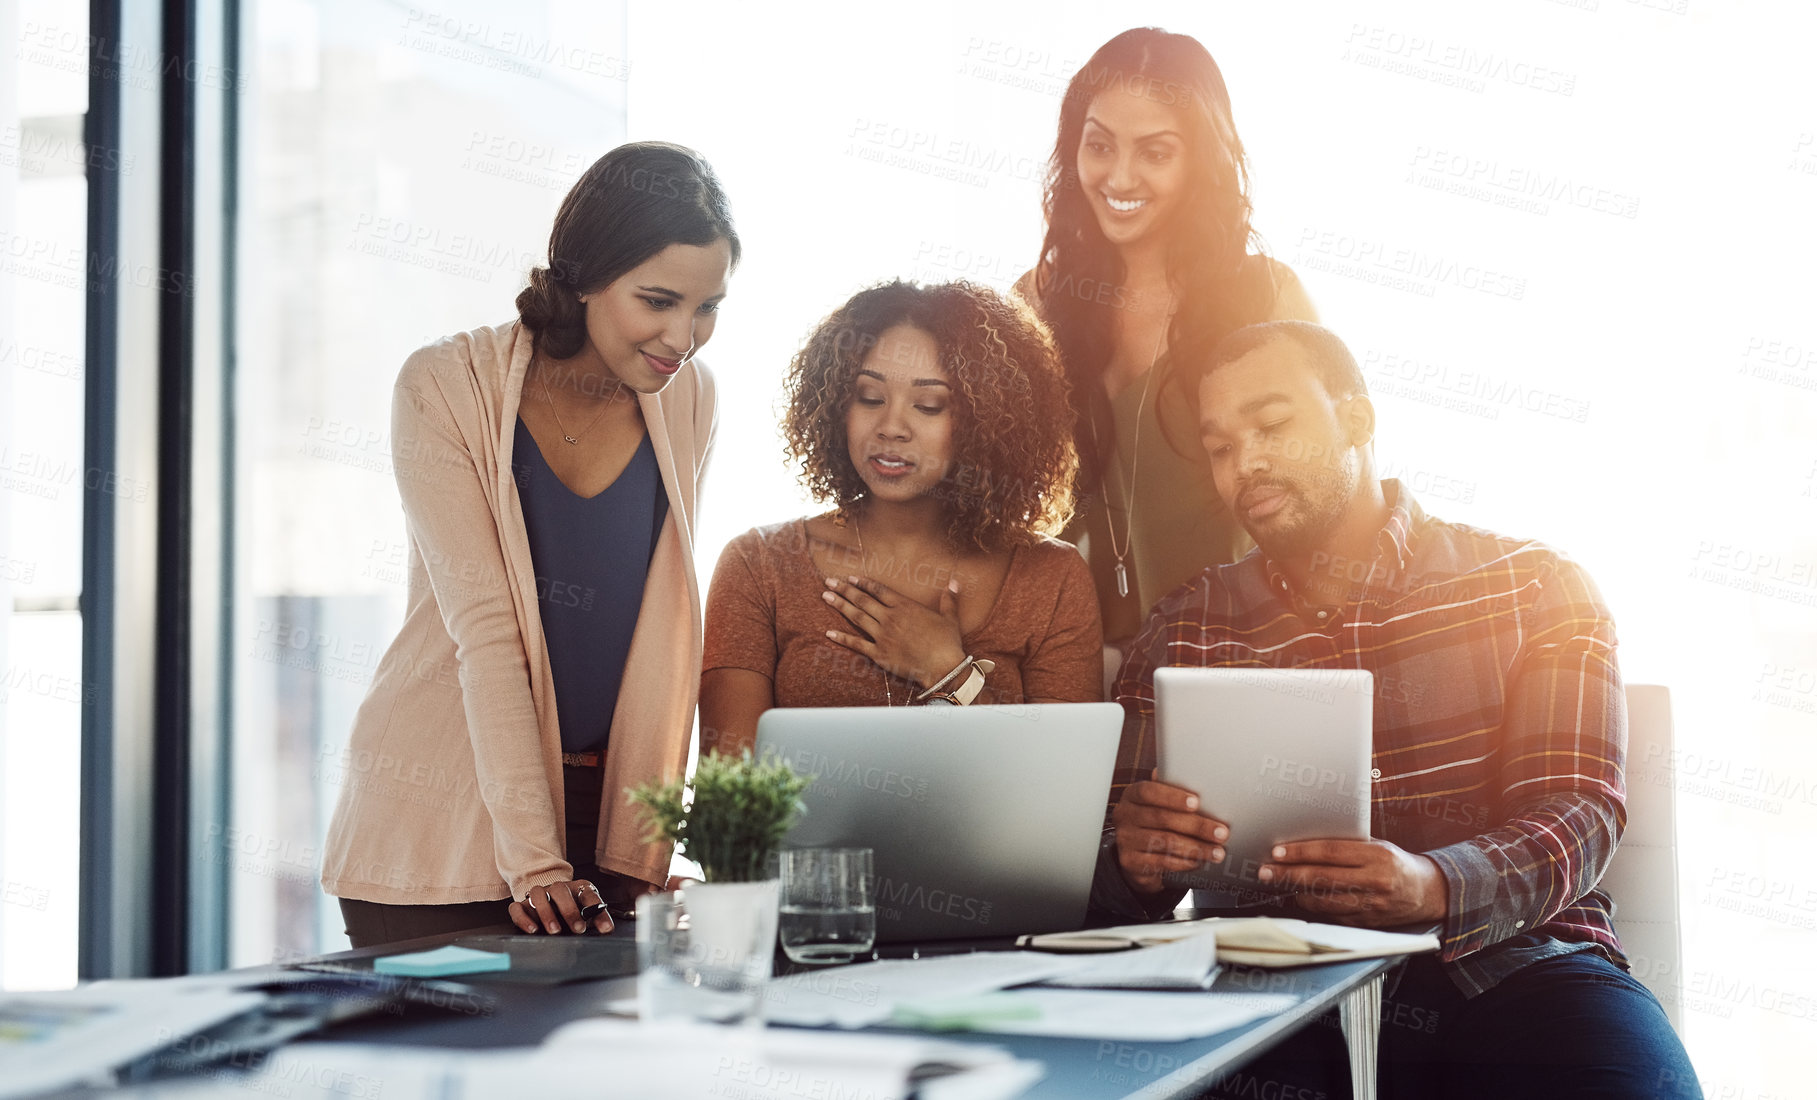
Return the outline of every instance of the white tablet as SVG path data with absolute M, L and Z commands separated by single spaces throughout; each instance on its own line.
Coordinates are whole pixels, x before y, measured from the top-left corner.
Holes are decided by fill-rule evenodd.
M 1369 671 L 1345 669 L 1167 668 L 1155 670 L 1158 779 L 1197 792 L 1203 811 L 1229 825 L 1225 862 L 1167 876 L 1169 885 L 1271 895 L 1279 891 L 1255 876 L 1276 844 L 1307 839 L 1368 839 L 1370 831 L 1373 677 Z

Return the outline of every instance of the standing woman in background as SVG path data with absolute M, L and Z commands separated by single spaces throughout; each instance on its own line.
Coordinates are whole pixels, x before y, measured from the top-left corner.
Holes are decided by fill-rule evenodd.
M 1235 561 L 1250 543 L 1215 491 L 1197 427 L 1197 395 L 1170 378 L 1191 376 L 1175 367 L 1202 359 L 1226 333 L 1271 318 L 1317 320 L 1311 304 L 1290 268 L 1261 254 L 1251 224 L 1247 164 L 1221 71 L 1203 45 L 1189 36 L 1138 27 L 1105 42 L 1072 79 L 1065 93 L 1043 200 L 1046 230 L 1037 266 L 1016 285 L 1054 332 L 1071 384 L 1080 456 L 1080 515 L 1062 536 L 1079 545 L 1091 566 L 1110 648 L 1127 644 L 1153 602 L 1209 565 Z
M 701 602 L 692 561 L 696 502 L 716 422 L 713 379 L 694 357 L 709 338 L 740 248 L 724 192 L 706 161 L 682 146 L 645 141 L 617 147 L 590 167 L 564 199 L 550 236 L 549 267 L 533 269 L 514 321 L 449 337 L 410 356 L 394 387 L 392 442 L 411 555 L 406 618 L 354 720 L 343 785 L 327 838 L 322 886 L 338 898 L 355 948 L 512 920 L 522 932 L 609 931 L 605 908 L 667 880 L 669 848 L 645 843 L 645 824 L 623 800 L 623 789 L 681 774 L 688 752 L 701 650 Z

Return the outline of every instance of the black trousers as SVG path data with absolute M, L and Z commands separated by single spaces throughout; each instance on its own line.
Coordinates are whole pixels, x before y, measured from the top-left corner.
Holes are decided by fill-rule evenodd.
M 440 905 L 387 904 L 339 898 L 346 933 L 355 949 L 508 923 L 509 889 L 501 881 L 497 900 Z M 565 855 L 574 868 L 574 878 L 593 882 L 606 900 L 616 906 L 631 896 L 633 885 L 594 864 L 594 851 L 604 779 L 603 767 L 564 766 L 565 829 Z
M 377 903 L 345 898 L 339 899 L 346 933 L 355 949 L 508 923 L 508 899 L 502 896 L 497 900 L 438 905 L 402 905 Z
M 565 822 L 565 855 L 574 869 L 574 878 L 592 881 L 610 903 L 617 900 L 607 890 L 609 883 L 619 877 L 603 870 L 594 863 L 595 841 L 598 828 L 604 776 L 604 767 L 564 766 Z

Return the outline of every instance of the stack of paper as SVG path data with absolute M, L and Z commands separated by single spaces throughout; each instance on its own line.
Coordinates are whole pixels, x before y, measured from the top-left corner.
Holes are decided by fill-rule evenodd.
M 1408 934 L 1274 917 L 1251 917 L 1167 922 L 1021 937 L 1020 946 L 1065 953 L 1114 951 L 1176 943 L 1209 933 L 1216 935 L 1218 961 L 1228 964 L 1280 968 L 1436 951 L 1441 946 L 1433 934 Z
M 942 1002 L 908 1002 L 901 1006 L 896 1022 L 910 1027 L 929 1019 L 943 1019 L 943 1030 L 963 1029 L 996 1034 L 1015 1034 L 1141 1042 L 1176 1042 L 1211 1035 L 1292 1009 L 1298 1001 L 1294 996 L 1282 994 L 1230 993 L 1167 993 L 1029 987 L 999 993 L 990 1012 L 968 1020 L 949 1015 L 941 1017 Z
M 764 993 L 763 1012 L 765 1020 L 798 1026 L 857 1028 L 883 1023 L 891 1018 L 898 1002 L 976 996 L 1056 976 L 1078 965 L 1079 959 L 1036 952 L 1003 951 L 940 956 L 911 960 L 887 960 L 803 972 L 771 980 Z
M 1018 1096 L 1043 1075 L 1041 1063 L 1017 1059 L 999 1047 L 912 1037 L 729 1027 L 706 1024 L 642 1024 L 600 1019 L 572 1023 L 548 1037 L 544 1052 L 585 1056 L 593 1066 L 612 1066 L 612 1096 L 876 1097 L 883 1100 L 914 1095 L 932 1100 L 959 1095 L 978 1100 Z M 627 1063 L 651 1066 L 651 1087 L 627 1086 L 619 1068 Z
M 558 1029 L 541 1048 L 476 1051 L 346 1043 L 310 1043 L 285 1047 L 252 1073 L 166 1082 L 131 1094 L 143 1097 L 245 1097 L 249 1091 L 301 1100 L 346 1100 L 350 1097 L 381 1097 L 385 1100 L 488 1100 L 525 1095 L 526 1082 L 556 1082 L 555 1091 L 565 1095 L 658 1098 L 737 1097 L 759 1100 L 844 1096 L 904 1100 L 912 1094 L 931 1100 L 1010 1100 L 1040 1079 L 1044 1067 L 990 1046 L 918 1038 L 684 1024 L 649 1025 L 609 1020 L 585 1020 Z
M 1216 925 L 1220 961 L 1249 966 L 1288 967 L 1437 951 L 1441 945 L 1434 934 L 1408 934 L 1291 919 L 1260 917 L 1222 920 Z
M 0 994 L 0 1062 L 6 1069 L 0 1076 L 0 1098 L 25 1097 L 86 1082 L 110 1082 L 114 1070 L 157 1052 L 192 1035 L 258 1008 L 266 999 L 263 994 L 208 987 L 199 988 L 165 980 L 105 981 L 62 992 Z
M 943 1030 L 1136 1040 L 1173 1041 L 1213 1034 L 1292 1007 L 1293 996 L 1204 992 L 1215 966 L 1216 938 L 1200 934 L 1153 948 L 1086 957 L 1038 952 L 990 952 L 916 960 L 890 960 L 802 973 L 774 980 L 766 993 L 765 1017 L 772 1022 L 802 1026 L 855 1028 L 882 1024 Z
M 1216 977 L 1219 951 L 1218 937 L 1210 930 L 1197 935 L 1143 948 L 1086 956 L 1071 960 L 1073 965 L 1061 973 L 1044 980 L 1045 985 L 1077 988 L 1171 990 L 1208 989 Z

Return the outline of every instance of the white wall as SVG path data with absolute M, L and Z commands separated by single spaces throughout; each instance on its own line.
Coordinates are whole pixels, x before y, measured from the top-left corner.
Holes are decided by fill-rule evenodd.
M 775 6 L 722 3 L 630 7 L 630 137 L 680 140 L 705 152 L 725 178 L 748 250 L 710 349 L 723 394 L 721 445 L 702 516 L 704 574 L 728 537 L 806 508 L 782 465 L 771 409 L 788 356 L 817 319 L 862 285 L 897 273 L 1007 284 L 1032 263 L 1039 237 L 1038 182 L 1066 77 L 1110 34 L 1140 23 L 1196 34 L 1222 64 L 1255 171 L 1258 224 L 1368 370 L 1381 412 L 1380 455 L 1438 515 L 1546 539 L 1584 561 L 1616 611 L 1629 679 L 1670 684 L 1677 698 L 1687 1037 L 1710 1096 L 1791 1095 L 1809 1086 L 1797 1069 L 1817 1032 L 1817 1002 L 1787 991 L 1817 989 L 1817 884 L 1807 852 L 1817 812 L 1817 327 L 1811 315 L 1817 212 L 1817 82 L 1809 54 L 1817 27 L 1807 5 L 1697 0 L 1518 0 L 1492 5 L 1400 1 L 1359 5 L 1324 2 L 1283 4 L 1155 3 L 1058 7 L 1049 3 Z M 1397 290 L 1383 280 L 1412 266 L 1448 272 Z M 1630 782 L 1661 782 L 1660 761 L 1635 761 Z
M 0 670 L 10 669 L 9 655 L 13 601 L 13 569 L 6 565 L 11 562 L 11 508 L 0 502 Z M 0 416 L 0 456 L 12 453 L 13 365 L 9 363 L 0 372 Z M 0 80 L 0 132 L 17 132 L 19 117 L 16 80 Z M 10 227 L 15 221 L 17 171 L 0 169 L 0 223 Z M 0 791 L 6 790 L 8 775 L 6 747 L 9 741 L 10 692 L 0 685 Z M 14 338 L 12 278 L 0 278 L 0 317 L 6 320 L 5 336 L 0 338 L 12 343 Z M 17 33 L 18 15 L 16 0 L 0 0 L 0 41 L 12 41 Z M 7 815 L 0 812 L 0 889 L 8 881 L 5 855 L 8 830 Z M 11 914 L 0 903 L 0 946 L 10 943 L 7 932 Z M 4 985 L 4 968 L 0 963 L 0 985 Z

